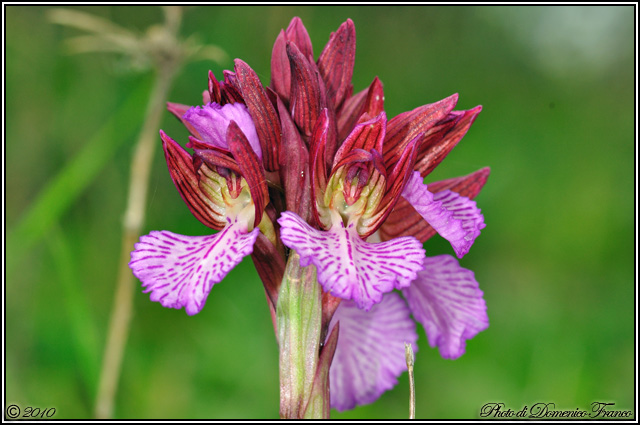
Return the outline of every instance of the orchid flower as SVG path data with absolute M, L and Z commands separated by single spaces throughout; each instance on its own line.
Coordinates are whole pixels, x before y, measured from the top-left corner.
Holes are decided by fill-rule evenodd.
M 466 255 L 485 225 L 482 213 L 473 200 L 487 180 L 489 168 L 459 178 L 426 184 L 423 179 L 441 162 L 466 133 L 482 108 L 454 112 L 458 94 L 388 119 L 384 109 L 384 89 L 377 76 L 368 88 L 354 94 L 351 82 L 355 57 L 355 26 L 350 19 L 341 25 L 315 60 L 310 38 L 300 18 L 294 18 L 286 30 L 281 31 L 273 47 L 270 87 L 263 86 L 254 70 L 237 58 L 234 71 L 225 71 L 221 82 L 209 71 L 209 84 L 200 107 L 169 103 L 168 108 L 192 133 L 186 146 L 194 151 L 189 153 L 164 133 L 160 133 L 171 178 L 194 217 L 219 233 L 203 236 L 184 236 L 158 230 L 140 238 L 133 251 L 130 266 L 152 299 L 166 307 L 185 308 L 189 315 L 200 312 L 213 286 L 246 256 L 250 255 L 263 282 L 280 347 L 282 417 L 328 417 L 329 406 L 343 410 L 370 403 L 396 384 L 398 376 L 406 369 L 403 343 L 411 343 L 417 352 L 416 321 L 424 326 L 431 347 L 439 347 L 442 357 L 454 359 L 464 354 L 466 341 L 488 327 L 485 300 L 473 273 L 449 255 L 426 257 L 423 243 L 436 233 L 449 241 L 458 259 Z
M 464 194 L 474 197 L 487 179 L 488 168 L 465 179 L 435 184 L 430 191 L 422 180 L 462 138 L 482 108 L 453 112 L 458 96 L 454 95 L 439 102 L 417 108 L 387 121 L 383 108 L 383 84 L 376 78 L 368 89 L 354 96 L 340 95 L 349 90 L 355 47 L 355 31 L 350 20 L 344 23 L 332 37 L 318 60 L 316 71 L 311 47 L 299 22 L 294 20 L 286 33 L 282 33 L 274 48 L 274 58 L 284 38 L 300 40 L 304 47 L 299 48 L 289 39 L 286 45 L 291 71 L 291 92 L 281 89 L 280 94 L 303 109 L 290 108 L 304 136 L 309 139 L 313 221 L 309 223 L 291 211 L 283 212 L 279 221 L 282 242 L 300 255 L 302 266 L 312 264 L 317 268 L 318 280 L 325 292 L 345 300 L 337 309 L 331 323 L 341 322 L 340 335 L 331 369 L 331 405 L 341 410 L 372 402 L 397 382 L 397 376 L 407 368 L 404 359 L 404 342 L 416 343 L 417 335 L 410 314 L 425 327 L 431 346 L 439 346 L 443 357 L 456 358 L 463 354 L 466 340 L 487 327 L 486 306 L 472 272 L 463 268 L 451 256 L 425 257 L 422 243 L 436 231 L 448 240 L 459 258 L 466 254 L 484 226 L 484 219 L 474 201 Z M 414 237 L 405 223 L 420 229 L 421 239 Z M 338 70 L 323 73 L 326 58 Z M 271 75 L 275 88 L 287 86 Z M 393 292 L 393 288 L 401 290 L 408 304 Z M 333 87 L 324 98 L 322 86 Z M 314 80 L 313 74 L 327 78 Z M 378 243 L 368 243 L 368 237 Z
M 205 225 L 221 232 L 206 236 L 185 236 L 166 231 L 155 231 L 141 238 L 131 256 L 130 268 L 151 295 L 151 301 L 159 301 L 164 307 L 185 308 L 188 315 L 200 312 L 213 285 L 222 281 L 226 274 L 246 256 L 253 253 L 254 246 L 261 234 L 260 247 L 273 247 L 275 236 L 273 226 L 265 211 L 269 198 L 263 161 L 266 157 L 260 144 L 257 129 L 246 105 L 242 103 L 225 103 L 220 96 L 213 95 L 214 100 L 202 106 L 188 108 L 183 105 L 169 104 L 169 110 L 177 115 L 191 132 L 187 146 L 195 151 L 191 155 L 164 132 L 160 132 L 167 164 L 174 183 L 193 215 Z M 223 85 L 225 96 L 233 90 Z M 210 81 L 216 81 L 211 73 Z

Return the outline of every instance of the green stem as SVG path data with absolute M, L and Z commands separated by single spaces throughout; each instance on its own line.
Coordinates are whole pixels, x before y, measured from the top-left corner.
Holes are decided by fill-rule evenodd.
M 316 268 L 311 266 L 304 268 L 300 266 L 298 255 L 293 250 L 289 257 L 278 299 L 276 312 L 280 355 L 280 418 L 296 419 L 305 418 L 328 418 L 328 394 L 328 362 L 320 362 L 320 341 L 322 317 L 321 290 L 316 278 Z M 321 382 L 316 383 L 316 375 Z

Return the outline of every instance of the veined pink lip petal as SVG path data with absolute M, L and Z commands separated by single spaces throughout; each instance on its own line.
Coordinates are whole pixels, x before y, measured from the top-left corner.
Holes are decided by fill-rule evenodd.
M 154 231 L 147 235 L 141 237 L 131 255 L 130 267 L 136 277 L 142 281 L 142 286 L 146 288 L 146 292 L 151 292 L 151 300 L 160 302 L 163 306 L 177 309 L 185 307 L 187 314 L 194 315 L 201 310 L 212 287 L 223 279 L 229 271 L 239 263 L 244 256 L 251 254 L 258 232 L 257 228 L 247 234 L 246 223 L 234 222 L 228 224 L 221 232 L 207 236 L 185 236 L 166 231 Z
M 424 250 L 419 242 L 413 238 L 405 238 L 374 244 L 363 241 L 351 224 L 347 227 L 335 225 L 328 231 L 320 231 L 311 227 L 298 216 L 290 212 L 283 212 L 278 221 L 281 227 L 281 238 L 284 244 L 297 252 L 300 256 L 300 265 L 305 266 L 312 264 L 316 266 L 318 279 L 324 290 L 338 297 L 354 301 L 359 307 L 368 311 L 375 304 L 382 300 L 382 295 L 394 289 L 398 289 L 408 286 L 422 267 L 424 256 Z

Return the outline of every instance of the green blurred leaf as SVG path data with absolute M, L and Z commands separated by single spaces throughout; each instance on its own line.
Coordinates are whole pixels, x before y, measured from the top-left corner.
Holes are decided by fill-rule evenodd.
M 88 306 L 83 287 L 84 282 L 79 273 L 79 269 L 73 247 L 69 243 L 65 234 L 58 225 L 53 225 L 49 233 L 47 240 L 54 262 L 58 280 L 61 284 L 65 309 L 67 313 L 74 343 L 73 348 L 75 352 L 86 392 L 90 394 L 93 400 L 97 380 L 99 361 L 99 348 L 98 333 L 94 318 Z
M 148 95 L 149 87 L 145 84 L 141 84 L 103 125 L 94 136 L 89 139 L 77 156 L 70 160 L 58 174 L 52 178 L 24 213 L 23 218 L 7 236 L 7 261 L 8 275 L 10 275 L 24 254 L 45 235 L 91 183 L 105 166 L 113 157 L 118 149 L 125 141 L 130 140 L 138 128 Z

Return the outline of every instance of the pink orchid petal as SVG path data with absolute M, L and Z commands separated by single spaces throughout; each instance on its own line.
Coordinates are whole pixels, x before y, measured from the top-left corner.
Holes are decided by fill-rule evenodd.
M 375 304 L 381 301 L 383 294 L 392 290 L 407 287 L 421 268 L 425 257 L 422 245 L 415 238 L 409 237 L 400 238 L 385 242 L 373 244 L 363 241 L 356 231 L 354 223 L 347 227 L 334 225 L 328 232 L 314 229 L 293 212 L 283 212 L 280 219 L 282 242 L 300 255 L 301 266 L 316 265 L 318 280 L 325 291 L 343 299 L 354 300 L 358 307 L 368 311 Z
M 462 268 L 454 257 L 447 255 L 426 258 L 424 270 L 420 271 L 417 278 L 410 286 L 402 291 L 416 320 L 424 326 L 431 347 L 438 346 L 442 357 L 452 359 L 458 358 L 465 352 L 466 340 L 472 338 L 481 331 L 487 329 L 489 324 L 486 312 L 486 305 L 481 291 L 472 271 Z
M 404 190 L 402 195 L 415 209 L 439 234 L 450 242 L 457 256 L 461 258 L 469 251 L 481 229 L 485 227 L 484 218 L 475 202 L 454 192 L 446 190 L 433 194 L 427 189 L 419 172 L 415 171 L 410 178 Z
M 405 358 L 404 343 L 411 343 L 415 352 L 417 337 L 415 322 L 410 317 L 410 312 L 406 304 L 398 294 L 391 293 L 384 296 L 381 302 L 374 306 L 368 313 L 360 309 L 351 301 L 342 301 L 332 320 L 332 326 L 339 321 L 340 331 L 338 342 L 330 370 L 330 384 L 331 406 L 340 411 L 351 409 L 358 405 L 372 403 L 383 393 L 396 385 L 398 376 L 407 369 Z
M 146 293 L 151 292 L 150 301 L 158 301 L 165 307 L 180 309 L 185 306 L 187 314 L 194 315 L 202 309 L 213 285 L 220 282 L 232 268 L 239 264 L 243 257 L 252 253 L 254 244 L 259 232 L 257 228 L 248 233 L 246 223 L 236 221 L 227 225 L 223 230 L 213 235 L 203 236 L 185 236 L 166 231 L 153 231 L 148 235 L 141 236 L 140 242 L 136 243 L 129 265 L 136 277 L 141 280 Z
M 221 106 L 215 103 L 211 103 L 203 106 L 195 106 L 190 108 L 183 116 L 183 120 L 192 127 L 199 133 L 201 140 L 218 148 L 229 149 L 226 139 L 227 128 L 232 120 L 236 122 L 248 140 L 253 150 L 259 158 L 262 158 L 262 152 L 255 125 L 246 106 L 241 103 L 228 104 Z

